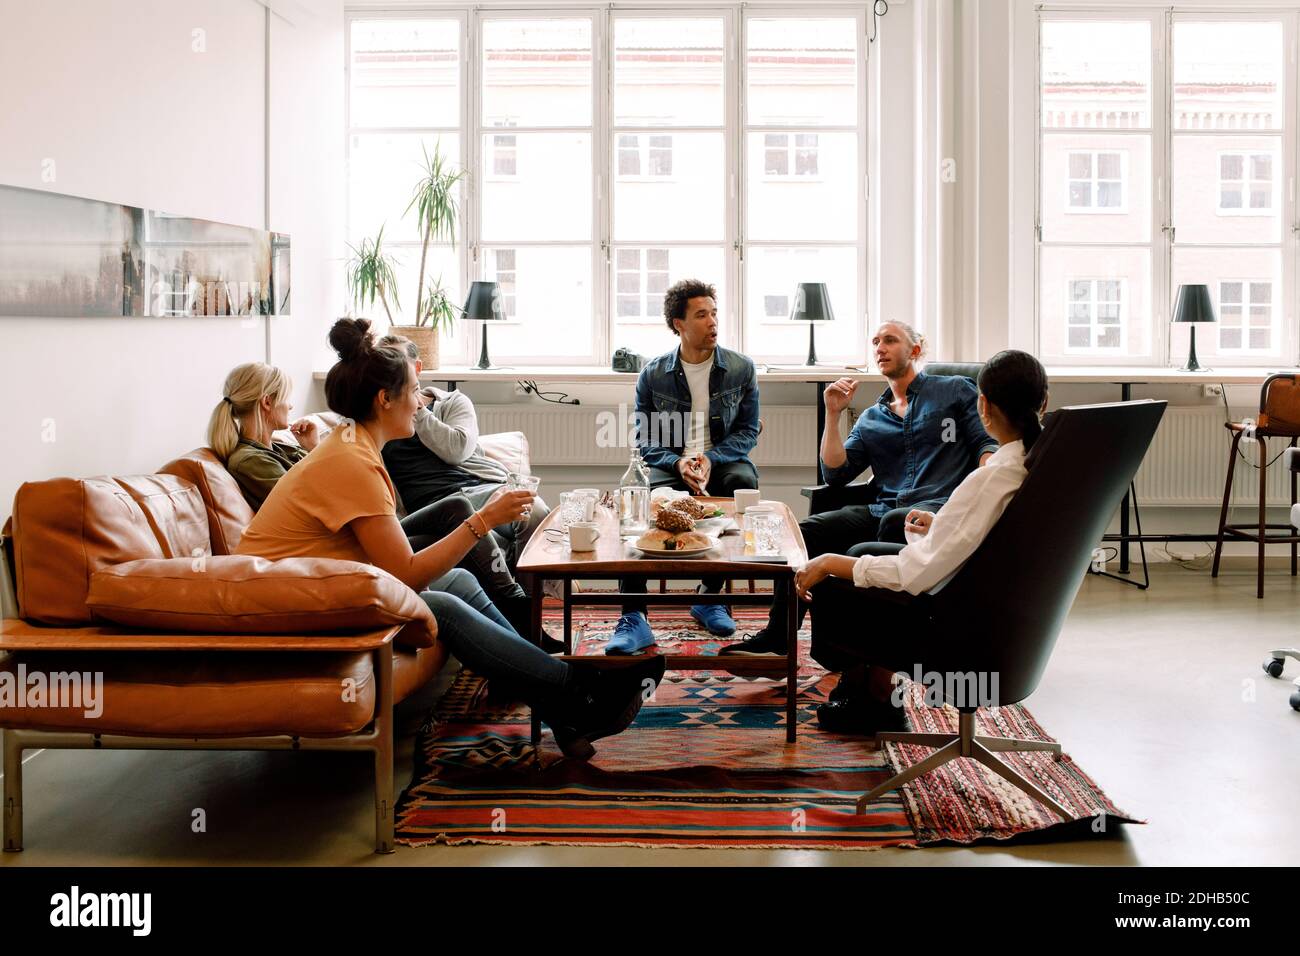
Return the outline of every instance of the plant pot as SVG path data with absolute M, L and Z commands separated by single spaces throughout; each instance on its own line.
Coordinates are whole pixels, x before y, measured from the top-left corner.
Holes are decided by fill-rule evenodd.
M 420 352 L 420 361 L 424 370 L 430 370 L 439 368 L 439 331 L 429 326 L 401 326 L 393 325 L 390 329 L 391 333 L 405 337 L 416 344 Z

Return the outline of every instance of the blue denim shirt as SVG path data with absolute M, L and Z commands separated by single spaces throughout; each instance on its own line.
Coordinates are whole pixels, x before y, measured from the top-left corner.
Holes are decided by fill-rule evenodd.
M 977 404 L 978 391 L 974 383 L 964 377 L 918 373 L 908 388 L 908 410 L 902 419 L 890 407 L 893 392 L 887 387 L 876 403 L 862 413 L 845 442 L 846 463 L 835 469 L 821 463 L 823 479 L 831 485 L 844 485 L 870 466 L 879 491 L 877 500 L 868 507 L 877 517 L 896 507 L 907 507 L 923 501 L 946 500 L 971 469 L 979 454 L 998 450 L 997 442 L 987 434 L 979 418 Z
M 636 410 L 637 442 L 647 465 L 669 471 L 674 470 L 684 448 L 686 427 L 691 411 L 691 395 L 685 372 L 681 366 L 678 348 L 650 361 L 639 374 L 636 389 Z M 715 348 L 709 382 L 708 424 L 712 449 L 705 454 L 715 465 L 748 460 L 748 454 L 757 442 L 759 426 L 759 395 L 755 366 L 745 355 L 720 347 Z

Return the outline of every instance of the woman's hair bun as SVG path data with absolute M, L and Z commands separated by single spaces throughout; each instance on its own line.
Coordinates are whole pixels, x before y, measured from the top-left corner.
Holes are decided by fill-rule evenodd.
M 340 318 L 335 322 L 329 333 L 329 343 L 335 350 L 342 361 L 346 362 L 362 356 L 373 348 L 373 344 L 369 321 L 364 319 Z

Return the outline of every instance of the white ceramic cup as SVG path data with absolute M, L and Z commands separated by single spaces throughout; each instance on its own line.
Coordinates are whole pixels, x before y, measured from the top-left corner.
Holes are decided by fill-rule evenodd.
M 601 535 L 595 522 L 579 522 L 572 524 L 569 528 L 570 550 L 574 552 L 589 552 L 595 549 L 596 541 Z
M 741 515 L 749 508 L 759 504 L 761 497 L 759 489 L 739 489 L 734 492 L 735 506 L 735 514 Z

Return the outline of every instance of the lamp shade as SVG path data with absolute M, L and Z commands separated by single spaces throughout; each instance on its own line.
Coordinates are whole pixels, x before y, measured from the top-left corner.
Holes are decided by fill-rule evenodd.
M 464 318 L 473 321 L 487 321 L 504 320 L 506 317 L 501 307 L 498 287 L 498 283 L 489 281 L 473 281 L 464 306 Z
M 798 283 L 796 290 L 794 304 L 790 318 L 794 321 L 805 321 L 818 322 L 835 320 L 828 292 L 825 283 Z
M 1187 284 L 1179 287 L 1174 308 L 1172 322 L 1177 323 L 1209 323 L 1217 321 L 1211 296 L 1207 284 Z

